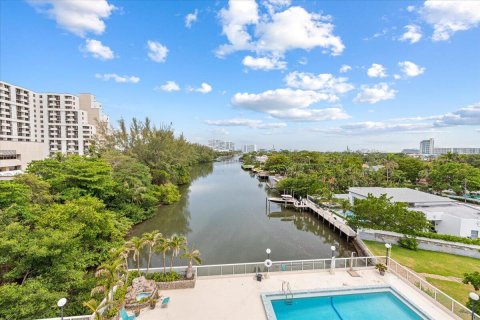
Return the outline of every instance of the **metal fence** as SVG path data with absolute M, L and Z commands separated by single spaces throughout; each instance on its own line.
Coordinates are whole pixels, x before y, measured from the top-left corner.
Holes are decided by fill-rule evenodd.
M 310 259 L 307 260 L 272 261 L 272 266 L 268 268 L 264 262 L 241 263 L 231 264 L 205 265 L 195 266 L 194 269 L 198 277 L 211 276 L 224 276 L 241 275 L 270 272 L 308 271 L 328 270 L 332 268 L 332 259 Z M 333 268 L 346 270 L 350 268 L 369 268 L 374 267 L 377 262 L 385 262 L 386 256 L 378 256 L 374 257 L 334 258 Z M 183 266 L 181 267 L 173 267 L 173 271 L 184 273 L 187 267 Z M 157 272 L 162 272 L 164 268 L 150 268 L 148 273 Z M 146 272 L 146 269 L 139 269 L 143 272 Z M 167 272 L 171 269 L 167 267 Z
M 289 261 L 274 261 L 271 266 L 267 268 L 264 262 L 241 263 L 229 264 L 207 265 L 194 266 L 193 270 L 197 277 L 218 276 L 230 276 L 254 274 L 258 272 L 264 273 L 267 272 L 273 273 L 286 272 L 302 272 L 325 270 L 345 270 L 352 269 L 356 270 L 364 268 L 372 268 L 378 263 L 386 263 L 386 256 L 371 256 L 369 257 L 356 257 L 328 259 L 293 260 Z M 462 319 L 471 320 L 471 311 L 466 307 L 429 283 L 413 272 L 404 267 L 390 257 L 388 261 L 389 270 L 400 278 L 413 285 L 423 292 L 428 295 L 449 311 Z M 86 315 L 84 316 L 64 317 L 64 320 L 92 320 L 92 315 Z M 187 266 L 172 267 L 172 271 L 185 274 Z M 164 268 L 149 268 L 149 273 L 158 272 L 163 272 Z M 473 320 L 480 320 L 480 315 L 475 314 Z M 49 319 L 38 319 L 41 320 L 60 320 L 60 318 L 51 318 Z M 140 272 L 146 272 L 146 268 L 141 268 Z M 138 269 L 130 269 L 130 271 L 135 271 Z M 169 266 L 166 271 L 170 271 Z
M 82 316 L 65 316 L 64 315 L 63 320 L 90 320 L 94 319 L 93 315 L 84 315 Z M 38 320 L 60 320 L 63 318 L 57 317 L 59 318 L 55 318 L 37 319 Z
M 411 271 L 404 267 L 393 259 L 389 258 L 389 270 L 399 277 L 411 284 L 412 284 L 420 290 L 428 295 L 436 301 L 441 305 L 451 312 L 462 319 L 468 320 L 472 319 L 472 315 L 471 311 L 461 303 L 452 298 L 423 279 L 415 273 Z M 480 320 L 480 315 L 475 314 L 473 319 Z

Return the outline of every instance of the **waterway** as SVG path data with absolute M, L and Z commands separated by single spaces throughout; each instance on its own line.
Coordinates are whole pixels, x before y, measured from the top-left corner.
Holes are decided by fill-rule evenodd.
M 185 235 L 188 239 L 188 244 L 200 250 L 203 264 L 215 264 L 264 261 L 266 257 L 265 248 L 271 248 L 271 260 L 292 260 L 331 257 L 331 245 L 337 246 L 336 256 L 349 257 L 354 247 L 309 212 L 300 212 L 272 203 L 269 212 L 266 208 L 266 199 L 268 192 L 265 182 L 261 182 L 251 173 L 241 169 L 241 163 L 234 159 L 195 167 L 192 171 L 192 181 L 189 185 L 181 187 L 182 198 L 178 203 L 159 207 L 155 216 L 134 227 L 131 232 L 131 236 L 138 236 L 147 231 L 158 230 L 168 237 L 174 233 Z M 153 256 L 152 266 L 161 266 L 160 256 Z M 145 256 L 141 260 L 145 266 Z M 177 262 L 184 265 L 187 261 Z

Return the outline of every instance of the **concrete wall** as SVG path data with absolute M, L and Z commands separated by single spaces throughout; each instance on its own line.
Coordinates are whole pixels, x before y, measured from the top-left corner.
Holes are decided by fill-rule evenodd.
M 476 258 L 480 259 L 480 246 L 476 245 L 471 245 L 440 240 L 418 237 L 417 240 L 419 244 L 419 249 L 441 252 L 458 255 Z M 357 235 L 361 240 L 366 240 L 387 243 L 397 244 L 397 240 L 403 236 L 402 234 L 391 232 L 375 230 L 358 230 Z
M 19 163 L 21 167 L 20 170 L 25 170 L 29 163 L 34 160 L 41 160 L 45 159 L 48 155 L 48 145 L 44 143 L 36 142 L 29 142 L 7 141 L 0 141 L 0 150 L 14 150 L 20 155 L 20 159 L 16 160 L 0 160 L 0 167 L 5 167 L 9 166 L 12 162 Z

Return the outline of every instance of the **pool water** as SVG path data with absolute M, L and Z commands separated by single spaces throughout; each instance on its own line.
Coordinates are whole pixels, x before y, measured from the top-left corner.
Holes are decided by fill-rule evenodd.
M 140 293 L 136 296 L 136 300 L 139 301 L 144 298 L 150 297 L 151 293 L 152 292 L 142 292 Z
M 286 304 L 284 300 L 271 300 L 272 304 L 277 320 L 309 320 L 318 319 L 341 320 L 420 320 L 425 319 L 404 303 L 391 292 L 383 292 L 354 294 L 300 298 L 295 298 L 291 305 Z

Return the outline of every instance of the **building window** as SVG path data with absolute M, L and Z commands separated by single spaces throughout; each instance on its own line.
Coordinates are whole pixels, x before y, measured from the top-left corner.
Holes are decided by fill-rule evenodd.
M 479 232 L 478 230 L 471 230 L 471 234 L 470 238 L 472 239 L 476 239 L 478 238 Z

